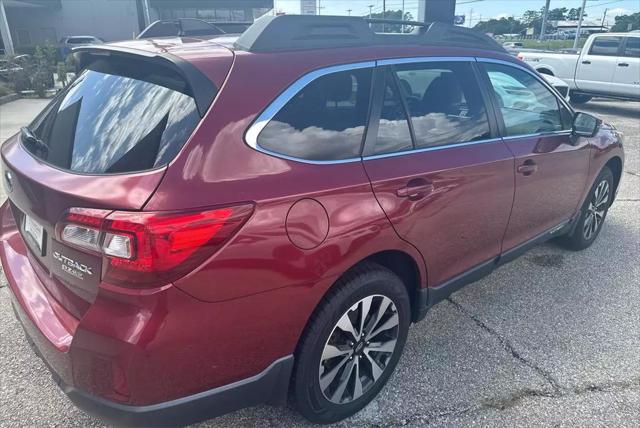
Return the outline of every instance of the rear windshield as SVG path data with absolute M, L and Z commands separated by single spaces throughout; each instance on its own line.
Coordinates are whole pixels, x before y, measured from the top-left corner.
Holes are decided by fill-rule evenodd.
M 42 144 L 23 139 L 24 146 L 37 157 L 57 167 L 76 172 L 95 174 L 117 173 L 141 171 L 166 165 L 177 153 L 187 140 L 200 120 L 194 99 L 187 94 L 186 85 L 176 75 L 155 70 L 151 73 L 132 72 L 125 75 L 116 67 L 99 63 L 86 70 L 36 118 L 29 128 L 33 134 Z

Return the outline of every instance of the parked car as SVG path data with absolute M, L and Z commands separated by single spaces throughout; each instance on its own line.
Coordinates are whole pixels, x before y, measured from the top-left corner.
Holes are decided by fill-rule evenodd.
M 532 66 L 540 73 L 552 75 L 562 79 L 569 83 L 571 91 L 571 101 L 576 104 L 587 103 L 593 96 L 613 98 L 640 100 L 640 33 L 608 33 L 590 35 L 579 54 L 566 54 L 543 52 L 522 52 L 517 56 Z
M 64 392 L 79 406 L 118 424 L 181 425 L 258 403 L 283 404 L 290 395 L 296 408 L 313 422 L 328 423 L 350 416 L 368 404 L 386 384 L 400 358 L 411 323 L 420 321 L 431 307 L 465 285 L 484 276 L 543 241 L 556 238 L 574 251 L 590 246 L 598 235 L 619 186 L 624 156 L 621 135 L 611 126 L 588 114 L 578 113 L 532 68 L 513 57 L 489 37 L 466 28 L 438 23 L 421 26 L 413 34 L 374 34 L 369 24 L 381 21 L 352 17 L 265 15 L 238 38 L 213 41 L 190 39 L 137 40 L 78 49 L 75 57 L 83 73 L 28 126 L 1 147 L 7 201 L 0 207 L 0 256 L 17 317 Z
M 137 39 L 144 39 L 164 37 L 194 37 L 213 36 L 225 34 L 223 30 L 214 25 L 202 20 L 193 18 L 179 18 L 181 19 L 160 20 L 153 22 L 142 31 L 137 37 Z
M 67 36 L 62 38 L 59 43 L 59 49 L 60 55 L 63 60 L 70 54 L 73 48 L 84 46 L 96 45 L 103 44 L 105 41 L 98 37 L 88 35 L 86 36 Z

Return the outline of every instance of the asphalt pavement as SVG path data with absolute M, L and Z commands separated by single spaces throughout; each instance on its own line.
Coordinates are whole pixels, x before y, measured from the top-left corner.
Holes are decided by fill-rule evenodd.
M 577 108 L 598 115 L 625 132 L 626 161 L 620 193 L 595 244 L 583 252 L 569 252 L 552 243 L 541 245 L 482 280 L 463 289 L 432 309 L 423 321 L 413 326 L 402 358 L 388 385 L 374 401 L 360 413 L 337 425 L 436 426 L 640 426 L 640 209 L 640 103 L 597 100 Z M 102 426 L 101 422 L 76 409 L 56 387 L 42 362 L 32 353 L 12 312 L 4 275 L 0 276 L 0 426 Z M 202 423 L 199 427 L 228 426 L 305 426 L 307 422 L 290 409 L 263 406 L 244 410 Z M 30 120 L 43 105 L 40 101 L 23 100 L 0 107 L 0 135 L 4 139 Z

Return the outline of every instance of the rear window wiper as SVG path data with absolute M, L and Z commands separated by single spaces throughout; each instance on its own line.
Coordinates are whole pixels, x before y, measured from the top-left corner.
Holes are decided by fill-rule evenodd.
M 48 154 L 49 148 L 44 142 L 35 136 L 31 130 L 27 127 L 21 127 L 21 139 L 24 143 L 28 143 L 34 147 L 36 151 L 40 151 L 44 154 Z

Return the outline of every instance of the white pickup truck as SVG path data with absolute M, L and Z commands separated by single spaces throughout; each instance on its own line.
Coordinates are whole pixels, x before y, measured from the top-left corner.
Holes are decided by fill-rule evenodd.
M 518 58 L 528 63 L 540 73 L 556 76 L 566 81 L 570 87 L 571 93 L 570 98 L 573 103 L 584 103 L 588 101 L 594 96 L 602 97 L 640 100 L 640 32 L 631 32 L 629 33 L 617 33 L 595 34 L 589 37 L 581 51 L 577 54 L 568 54 L 531 51 L 518 53 Z

